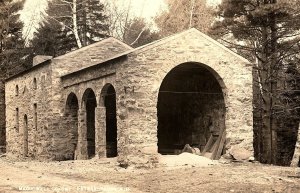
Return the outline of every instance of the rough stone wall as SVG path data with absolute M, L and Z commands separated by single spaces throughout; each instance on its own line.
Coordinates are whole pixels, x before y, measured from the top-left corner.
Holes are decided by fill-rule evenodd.
M 106 157 L 106 146 L 105 148 L 106 140 L 106 119 L 105 114 L 106 110 L 104 106 L 103 99 L 101 95 L 103 89 L 108 83 L 115 87 L 115 80 L 116 66 L 118 62 L 113 62 L 84 70 L 79 73 L 66 76 L 61 78 L 61 91 L 57 107 L 59 107 L 60 115 L 60 123 L 61 131 L 59 136 L 56 141 L 56 150 L 57 158 L 59 155 L 63 156 L 68 152 L 72 152 L 72 146 L 70 146 L 69 140 L 67 132 L 68 130 L 66 126 L 64 129 L 64 123 L 67 123 L 68 118 L 65 113 L 66 113 L 65 109 L 67 98 L 70 93 L 74 93 L 78 100 L 78 142 L 76 146 L 75 159 L 87 159 L 87 144 L 86 137 L 87 139 L 86 120 L 86 113 L 85 105 L 83 99 L 84 92 L 88 89 L 92 89 L 96 96 L 97 106 L 95 110 L 95 117 L 96 157 Z
M 21 131 L 23 123 L 23 117 L 26 113 L 28 117 L 29 139 L 29 152 L 30 156 L 35 156 L 41 159 L 46 159 L 61 160 L 68 159 L 70 150 L 66 146 L 67 140 L 64 139 L 72 136 L 66 126 L 69 118 L 66 118 L 65 113 L 66 100 L 63 85 L 61 79 L 63 75 L 68 74 L 101 62 L 113 56 L 132 49 L 131 47 L 113 38 L 109 38 L 102 41 L 56 58 L 52 59 L 49 66 L 41 68 L 37 68 L 12 79 L 6 83 L 6 106 L 8 107 L 6 121 L 8 124 L 6 129 L 8 132 L 7 136 L 8 152 L 15 155 L 20 156 L 23 154 L 23 133 L 15 131 L 15 114 L 16 108 L 19 108 L 19 123 Z M 93 81 L 102 77 L 84 76 L 85 80 L 78 78 L 73 79 L 75 85 L 83 81 L 85 86 L 93 85 L 97 85 L 96 88 L 92 86 L 99 97 L 101 89 L 101 84 L 91 82 L 87 83 L 85 82 L 92 80 L 88 77 L 93 77 Z M 33 104 L 36 103 L 38 108 L 38 125 L 42 128 L 35 131 L 33 128 L 34 125 Z M 28 85 L 27 91 L 17 97 L 14 95 L 16 83 L 20 90 L 24 89 L 24 85 Z M 43 81 L 43 74 L 45 79 L 43 86 L 38 86 L 38 90 L 32 91 L 33 78 L 36 77 L 39 85 Z M 115 73 L 115 69 L 109 72 L 111 77 Z M 78 114 L 84 117 L 84 112 L 79 111 Z M 107 77 L 109 83 L 115 83 Z M 79 93 L 78 101 L 83 93 Z M 101 79 L 100 83 L 105 84 Z M 62 122 L 63 118 L 67 121 Z M 12 142 L 18 141 L 17 144 Z M 103 76 L 107 76 L 106 72 Z
M 67 159 L 74 149 L 74 141 L 72 137 L 74 133 L 68 123 L 72 122 L 72 127 L 77 127 L 73 118 L 66 109 L 67 98 L 70 93 L 74 93 L 78 100 L 78 142 L 74 155 L 76 159 L 87 159 L 87 146 L 86 111 L 83 97 L 86 90 L 91 89 L 95 93 L 97 105 L 95 111 L 95 125 L 96 157 L 106 157 L 106 118 L 106 111 L 101 93 L 107 84 L 112 84 L 116 91 L 117 109 L 118 143 L 118 159 L 121 164 L 153 165 L 157 160 L 157 105 L 159 89 L 165 76 L 176 66 L 190 62 L 196 63 L 208 69 L 216 78 L 220 84 L 223 91 L 226 110 L 225 123 L 227 135 L 227 149 L 234 145 L 242 146 L 252 150 L 253 135 L 252 130 L 252 84 L 251 65 L 245 60 L 204 36 L 196 30 L 191 30 L 137 49 L 126 55 L 105 63 L 92 66 L 112 56 L 105 52 L 111 50 L 116 55 L 131 48 L 119 43 L 108 46 L 109 48 L 96 53 L 102 46 L 88 47 L 51 60 L 51 65 L 36 69 L 11 80 L 7 84 L 7 115 L 8 146 L 9 152 L 18 155 L 22 155 L 22 127 L 24 114 L 28 115 L 29 135 L 29 155 L 44 157 L 48 159 L 62 160 Z M 32 107 L 35 102 L 38 107 L 38 129 L 34 132 Z M 46 75 L 44 86 L 39 86 L 37 90 L 33 91 L 32 86 L 33 77 L 37 76 L 38 84 L 42 81 L 42 74 Z M 20 85 L 20 92 L 26 84 L 28 89 L 17 97 L 13 94 L 16 83 Z M 15 109 L 19 107 L 20 131 L 15 130 Z M 104 59 L 98 55 L 102 52 Z
M 2 67 L 0 70 L 0 153 L 6 151 L 6 139 L 5 120 L 5 80 L 11 76 L 12 76 L 25 70 L 30 67 L 29 63 L 28 66 L 22 65 L 15 63 L 11 63 L 10 65 Z
M 6 82 L 5 92 L 6 106 L 6 121 L 7 143 L 7 151 L 9 155 L 20 156 L 24 156 L 24 117 L 26 114 L 28 118 L 28 156 L 37 158 L 38 159 L 49 159 L 51 147 L 52 134 L 49 131 L 52 126 L 51 105 L 50 107 L 51 99 L 51 81 L 52 83 L 51 74 L 51 66 L 49 65 L 43 65 L 33 70 L 15 78 L 11 79 Z M 35 116 L 34 103 L 37 107 L 37 122 L 35 125 Z M 16 111 L 17 107 L 19 112 L 18 119 L 17 121 Z M 16 84 L 18 86 L 19 94 L 16 94 Z M 34 78 L 36 78 L 37 87 L 34 86 Z M 36 124 L 38 128 L 34 128 Z
M 160 41 L 155 44 L 140 48 L 128 55 L 128 60 L 121 64 L 117 73 L 117 101 L 118 117 L 121 117 L 118 121 L 118 137 L 120 150 L 119 159 L 120 163 L 133 163 L 145 165 L 156 161 L 155 152 L 157 152 L 157 102 L 158 92 L 163 79 L 171 69 L 180 64 L 188 62 L 196 62 L 204 64 L 211 70 L 221 84 L 224 93 L 226 109 L 226 114 L 225 121 L 226 127 L 227 149 L 234 145 L 238 145 L 253 150 L 252 113 L 252 72 L 251 65 L 245 60 L 229 51 L 225 48 L 212 41 L 208 38 L 203 36 L 193 29 L 176 36 Z M 127 93 L 123 92 L 124 86 L 127 86 Z
M 65 113 L 66 100 L 67 94 L 65 94 L 64 87 L 62 80 L 62 76 L 72 73 L 81 69 L 87 68 L 111 57 L 118 54 L 131 49 L 132 48 L 113 38 L 109 38 L 99 42 L 82 48 L 51 60 L 52 72 L 52 89 L 50 94 L 52 99 L 50 104 L 53 118 L 52 123 L 53 127 L 49 134 L 52 135 L 51 153 L 52 159 L 59 160 L 68 159 L 69 152 L 71 151 L 72 147 L 67 147 L 65 138 L 70 137 L 69 130 L 65 127 L 63 119 L 65 119 L 64 113 Z M 86 75 L 84 80 L 78 77 L 73 78 L 73 82 L 72 85 L 75 85 L 83 81 L 89 85 L 90 78 L 88 77 L 93 77 L 93 75 Z M 79 109 L 78 115 L 80 120 L 84 117 L 85 112 L 83 112 Z M 80 104 L 82 95 L 76 95 Z M 78 137 L 81 137 L 80 133 Z M 96 90 L 93 91 L 96 93 Z M 80 127 L 84 127 L 83 125 Z

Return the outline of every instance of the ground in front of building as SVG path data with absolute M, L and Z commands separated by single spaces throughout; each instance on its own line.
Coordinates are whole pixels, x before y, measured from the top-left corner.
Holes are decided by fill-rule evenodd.
M 42 162 L 26 160 L 15 160 L 4 157 L 0 158 L 0 193 L 25 192 L 103 192 L 111 193 L 128 192 L 138 193 L 143 192 L 167 193 L 166 192 L 190 193 L 193 192 L 201 193 L 250 192 L 281 192 L 296 193 L 300 192 L 300 168 L 281 167 L 264 165 L 256 163 L 216 163 L 213 165 L 208 164 L 198 165 L 190 161 L 185 164 L 160 165 L 156 168 L 134 168 L 130 167 L 126 169 L 119 167 L 116 158 L 106 159 L 100 159 L 82 160 L 58 162 Z

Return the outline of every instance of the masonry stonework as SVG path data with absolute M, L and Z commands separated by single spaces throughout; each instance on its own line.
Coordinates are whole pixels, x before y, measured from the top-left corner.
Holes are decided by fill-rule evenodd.
M 164 77 L 175 67 L 180 64 L 186 64 L 190 62 L 194 62 L 200 65 L 205 65 L 216 77 L 220 83 L 224 94 L 226 109 L 225 123 L 228 143 L 227 148 L 228 150 L 233 144 L 253 150 L 252 143 L 253 139 L 252 126 L 252 67 L 248 61 L 235 54 L 194 30 L 191 30 L 179 38 L 175 36 L 158 43 L 137 49 L 128 56 L 128 60 L 122 63 L 117 74 L 117 89 L 120 93 L 118 97 L 118 108 L 120 113 L 119 117 L 124 117 L 118 121 L 118 131 L 120 129 L 119 140 L 123 149 L 119 151 L 124 153 L 124 158 L 118 158 L 126 163 L 126 160 L 147 161 L 150 159 L 140 159 L 149 154 L 151 161 L 153 152 L 157 152 L 157 99 L 160 86 Z M 129 88 L 127 93 L 122 92 L 125 86 Z
M 35 157 L 41 159 L 49 159 L 49 155 L 48 152 L 51 151 L 52 130 L 53 124 L 52 126 L 51 100 L 50 95 L 52 87 L 51 81 L 51 68 L 48 62 L 34 69 L 34 71 L 26 72 L 12 80 L 7 80 L 5 89 L 6 105 L 6 120 L 7 142 L 7 152 L 12 155 L 21 156 L 26 156 Z M 28 146 L 28 153 L 23 151 L 25 146 Z M 28 124 L 28 131 L 25 131 L 25 125 Z M 28 138 L 28 142 L 24 142 L 24 138 Z M 38 118 L 35 121 L 35 112 Z M 34 84 L 34 78 L 36 81 L 36 88 Z M 25 115 L 27 118 L 27 123 L 25 123 Z M 36 110 L 34 109 L 36 104 Z
M 8 151 L 11 155 L 24 156 L 24 144 L 26 140 L 24 129 L 24 114 L 28 116 L 28 156 L 55 160 L 76 159 L 88 159 L 94 156 L 100 158 L 110 156 L 117 156 L 121 165 L 134 164 L 140 166 L 152 166 L 157 162 L 159 147 L 159 140 L 174 143 L 163 150 L 169 151 L 177 145 L 181 148 L 182 143 L 194 143 L 198 145 L 204 145 L 207 139 L 201 135 L 207 132 L 207 117 L 211 118 L 216 131 L 224 129 L 226 133 L 226 151 L 234 146 L 241 146 L 253 152 L 252 88 L 252 69 L 248 61 L 237 55 L 195 29 L 191 29 L 176 35 L 133 49 L 117 40 L 110 38 L 96 44 L 44 62 L 33 69 L 11 78 L 6 82 L 7 130 Z M 160 133 L 167 132 L 177 125 L 171 124 L 172 116 L 177 116 L 176 120 L 182 120 L 182 128 L 173 128 L 175 139 L 159 139 Z M 181 114 L 172 115 L 177 112 L 163 107 L 172 104 L 177 101 L 182 101 L 171 108 L 180 108 Z M 167 94 L 161 94 L 171 88 L 180 90 L 172 90 L 173 94 L 182 94 L 169 99 Z M 42 84 L 35 90 L 31 88 L 33 77 L 37 77 L 37 82 Z M 34 128 L 34 104 L 37 104 L 37 129 Z M 195 97 L 202 93 L 218 95 L 210 97 Z M 20 89 L 19 97 L 14 94 L 16 84 Z M 18 120 L 16 120 L 16 108 L 19 108 Z M 164 127 L 169 128 L 163 132 L 157 130 Z M 19 133 L 15 127 L 19 121 Z
M 31 67 L 31 64 L 23 65 L 21 65 L 17 63 L 11 63 L 11 64 L 4 66 L 1 67 L 0 72 L 0 153 L 2 153 L 6 151 L 6 130 L 5 121 L 6 123 L 5 116 L 6 118 L 5 111 L 5 80 L 9 77 L 19 73 Z

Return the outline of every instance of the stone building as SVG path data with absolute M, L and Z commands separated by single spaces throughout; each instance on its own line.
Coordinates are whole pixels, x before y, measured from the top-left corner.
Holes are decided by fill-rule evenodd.
M 167 154 L 174 154 L 186 144 L 192 144 L 203 148 L 211 132 L 217 135 L 220 130 L 226 130 L 226 149 L 235 146 L 241 146 L 253 151 L 252 84 L 252 68 L 248 61 L 218 43 L 195 29 L 190 30 L 165 38 L 135 49 L 113 38 L 109 38 L 102 41 L 58 57 L 49 59 L 35 65 L 30 69 L 8 79 L 5 86 L 6 94 L 6 113 L 7 151 L 9 155 L 22 156 L 27 156 L 42 160 L 88 159 L 95 156 L 100 158 L 117 156 L 120 164 L 151 164 L 156 161 L 158 153 Z
M 31 67 L 32 62 L 31 61 L 32 57 L 30 53 L 30 49 L 22 49 L 22 51 L 18 50 L 10 49 L 6 49 L 6 50 L 0 53 L 0 107 L 0 154 L 5 153 L 6 149 L 5 150 L 6 144 L 6 137 L 5 116 L 5 80 L 11 76 L 12 76 L 21 72 Z M 19 57 L 23 57 L 20 60 Z

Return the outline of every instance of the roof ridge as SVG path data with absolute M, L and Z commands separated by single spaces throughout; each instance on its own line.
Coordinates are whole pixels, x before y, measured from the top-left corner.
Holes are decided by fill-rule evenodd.
M 249 61 L 245 58 L 238 54 L 232 50 L 228 48 L 222 44 L 215 40 L 209 36 L 203 33 L 195 28 L 192 28 L 189 30 L 194 31 L 200 34 L 201 36 L 215 45 L 216 45 L 226 51 L 234 55 L 239 58 L 245 62 L 251 63 L 249 62 L 251 61 Z
M 163 43 L 166 42 L 170 41 L 177 37 L 178 36 L 182 36 L 180 35 L 186 34 L 191 32 L 191 29 L 187 29 L 189 30 L 185 30 L 178 33 L 173 34 L 168 36 L 155 41 L 149 43 L 142 46 L 136 48 L 130 51 L 131 52 L 133 52 L 141 50 L 152 45 L 157 44 L 159 44 L 156 46 L 158 46 Z
M 245 62 L 250 63 L 250 61 L 249 61 L 235 52 L 231 50 L 217 41 L 195 28 L 191 28 L 189 29 L 172 35 L 150 43 L 126 52 L 123 54 L 128 54 L 137 51 L 137 53 L 139 53 L 158 46 L 162 44 L 163 43 L 168 42 L 179 36 L 181 36 L 192 32 L 196 32 L 197 33 L 207 40 L 213 44 L 232 54 L 237 57 L 241 60 Z M 143 49 L 146 48 L 147 48 L 148 46 L 148 49 Z M 155 46 L 153 45 L 158 44 Z

